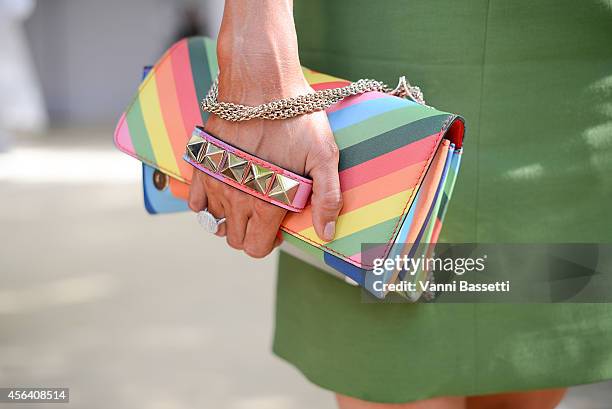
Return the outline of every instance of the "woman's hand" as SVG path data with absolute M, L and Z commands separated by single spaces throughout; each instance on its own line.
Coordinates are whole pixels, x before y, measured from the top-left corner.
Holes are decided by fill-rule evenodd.
M 273 0 L 241 0 L 238 5 L 232 0 L 227 0 L 218 42 L 219 80 L 219 100 L 250 105 L 256 105 L 274 100 L 312 92 L 302 73 L 297 55 L 297 45 L 289 1 Z M 284 120 L 253 120 L 242 122 L 228 122 L 211 115 L 205 126 L 205 130 L 229 143 L 279 166 L 313 179 L 313 191 L 311 199 L 313 223 L 317 234 L 325 241 L 332 240 L 335 232 L 335 222 L 342 206 L 338 174 L 338 151 L 325 113 L 319 112 Z M 226 236 L 229 246 L 245 251 L 251 257 L 265 257 L 281 242 L 277 234 L 286 210 L 249 195 L 213 178 L 198 170 L 194 170 L 189 203 L 191 209 L 197 212 L 206 208 L 217 218 L 226 217 L 226 222 L 221 225 L 217 235 Z M 256 29 L 249 34 L 252 26 Z
M 242 123 L 232 123 L 212 118 L 206 124 L 207 131 L 240 148 L 266 160 L 297 173 L 309 175 L 313 180 L 312 211 L 314 226 L 319 236 L 325 240 L 330 240 L 334 237 L 335 222 L 341 207 L 341 197 L 338 180 L 338 152 L 324 112 L 309 115 L 286 120 L 271 121 L 261 120 Z M 243 250 L 252 257 L 265 257 L 280 242 L 276 235 L 286 212 L 286 210 L 245 193 L 196 170 L 192 181 L 189 205 L 195 212 L 207 208 L 216 217 L 226 217 L 226 222 L 221 225 L 217 235 L 226 236 L 227 242 L 233 248 Z

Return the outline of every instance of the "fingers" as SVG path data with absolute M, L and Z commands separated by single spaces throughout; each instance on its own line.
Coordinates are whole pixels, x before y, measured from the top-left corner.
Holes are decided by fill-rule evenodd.
M 319 237 L 326 241 L 332 241 L 335 235 L 336 221 L 342 207 L 342 198 L 339 181 L 338 170 L 338 152 L 335 143 L 330 152 L 322 157 L 313 167 L 310 172 L 313 182 L 313 191 L 311 199 L 313 224 L 316 232 Z
M 208 193 L 207 198 L 207 209 L 216 219 L 227 218 L 224 202 L 224 189 L 227 188 L 224 184 L 213 178 L 205 175 L 205 189 Z M 214 234 L 220 237 L 225 237 L 227 227 L 226 225 L 227 219 L 224 223 L 220 224 L 216 233 Z
M 284 240 L 282 234 L 283 233 L 279 230 L 275 238 L 274 244 L 274 248 L 278 247 L 282 244 Z
M 227 232 L 226 239 L 229 246 L 238 250 L 242 250 L 248 221 L 251 214 L 251 197 L 243 192 L 228 186 L 224 186 L 223 196 L 224 198 L 224 209 L 226 213 L 226 219 Z
M 207 197 L 205 187 L 205 174 L 198 170 L 194 170 L 192 183 L 190 187 L 190 191 L 188 203 L 189 206 L 192 211 L 197 212 L 204 210 L 207 206 Z
M 220 237 L 225 237 L 229 246 L 238 250 L 242 250 L 251 257 L 261 258 L 267 255 L 283 241 L 279 231 L 280 225 L 286 213 L 286 210 L 260 200 L 223 184 L 215 179 L 200 172 L 195 172 L 190 192 L 189 207 L 196 212 L 206 209 L 217 218 L 226 218 L 225 222 L 219 225 L 219 229 L 215 234 Z
M 215 197 L 211 196 L 208 200 L 208 210 L 215 218 L 220 219 L 225 217 L 226 221 L 218 226 L 218 231 L 214 234 L 219 237 L 225 237 L 226 235 L 227 223 L 227 219 L 223 204 L 222 202 Z
M 248 221 L 243 247 L 244 251 L 250 256 L 256 258 L 262 258 L 269 254 L 280 242 L 277 236 L 280 225 L 286 213 L 286 210 L 254 198 L 253 207 L 253 212 Z
M 243 244 L 244 242 L 249 218 L 245 208 L 234 208 L 232 207 L 227 216 L 227 219 L 225 223 L 227 230 L 226 240 L 229 246 L 237 250 L 243 250 Z

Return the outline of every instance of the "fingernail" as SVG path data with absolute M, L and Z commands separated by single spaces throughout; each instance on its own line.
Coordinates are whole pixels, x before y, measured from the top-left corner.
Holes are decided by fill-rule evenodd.
M 335 233 L 335 225 L 336 225 L 335 221 L 331 221 L 333 222 L 328 222 L 325 226 L 323 234 L 325 240 L 329 241 L 333 240 Z

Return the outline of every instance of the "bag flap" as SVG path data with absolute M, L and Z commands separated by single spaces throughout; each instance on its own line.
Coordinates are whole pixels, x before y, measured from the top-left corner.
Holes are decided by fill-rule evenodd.
M 317 236 L 312 225 L 310 207 L 299 213 L 289 213 L 283 222 L 282 229 L 302 243 L 334 255 L 357 266 L 361 266 L 361 243 L 393 243 L 412 204 L 442 139 L 450 139 L 457 149 L 461 147 L 464 131 L 463 120 L 457 116 L 401 98 L 378 92 L 368 93 L 347 98 L 326 111 L 340 152 L 339 174 L 344 205 L 336 226 L 336 238 L 331 242 L 323 242 Z M 166 52 L 140 85 L 138 92 L 120 119 L 115 132 L 115 142 L 120 150 L 161 171 L 185 183 L 191 182 L 192 167 L 182 159 L 186 144 L 194 127 L 205 123 L 208 114 L 200 110 L 199 103 L 206 95 L 217 73 L 216 46 L 212 40 L 201 36 L 179 41 Z M 305 76 L 315 90 L 342 87 L 350 82 L 304 68 Z

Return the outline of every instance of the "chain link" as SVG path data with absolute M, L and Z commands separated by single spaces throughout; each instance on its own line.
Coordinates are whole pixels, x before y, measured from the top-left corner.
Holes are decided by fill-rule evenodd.
M 205 98 L 201 101 L 201 110 L 216 115 L 225 120 L 234 122 L 247 121 L 255 118 L 272 120 L 285 119 L 326 109 L 338 102 L 348 97 L 374 91 L 382 92 L 401 97 L 405 97 L 423 105 L 426 105 L 419 87 L 410 85 L 404 77 L 400 77 L 398 85 L 394 90 L 382 82 L 370 79 L 361 79 L 344 87 L 320 90 L 315 92 L 284 99 L 280 99 L 256 106 L 252 106 L 218 101 L 218 77 L 214 82 Z

